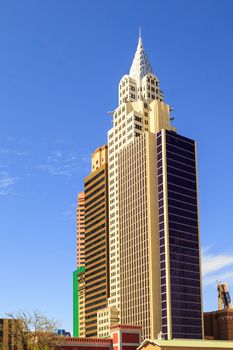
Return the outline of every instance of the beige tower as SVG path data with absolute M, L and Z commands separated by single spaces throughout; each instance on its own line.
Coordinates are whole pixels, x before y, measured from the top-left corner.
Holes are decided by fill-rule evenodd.
M 158 79 L 154 74 L 151 67 L 143 47 L 141 35 L 138 44 L 129 75 L 124 75 L 119 84 L 119 105 L 113 113 L 113 127 L 108 133 L 109 181 L 109 223 L 110 245 L 110 296 L 107 309 L 103 312 L 99 313 L 99 322 L 106 325 L 108 321 L 102 315 L 116 314 L 116 309 L 118 312 L 118 321 L 124 323 L 125 317 L 122 318 L 120 293 L 122 275 L 120 271 L 121 258 L 120 257 L 120 249 L 121 245 L 120 236 L 120 232 L 124 226 L 123 220 L 119 221 L 123 209 L 119 205 L 119 198 L 121 191 L 124 186 L 124 177 L 119 166 L 119 158 L 122 162 L 122 154 L 126 152 L 124 163 L 125 168 L 124 172 L 129 170 L 126 163 L 130 164 L 130 158 L 141 154 L 135 150 L 141 147 L 138 137 L 148 134 L 149 131 L 156 132 L 162 128 L 170 129 L 170 119 L 169 106 L 163 103 L 163 96 Z M 150 331 L 150 321 L 146 326 L 148 330 L 147 334 L 155 334 Z M 123 176 L 120 189 L 119 184 L 121 175 Z M 147 305 L 149 305 L 151 300 L 147 299 Z M 147 231 L 148 222 L 144 228 Z M 131 198 L 127 203 L 131 205 Z M 151 281 L 148 275 L 147 282 Z M 134 180 L 132 177 L 130 186 Z M 149 264 L 146 268 L 148 273 Z M 145 201 L 147 197 L 142 197 Z M 124 199 L 121 203 L 126 203 Z M 129 324 L 131 319 L 127 319 Z M 145 212 L 146 218 L 149 217 Z M 143 146 L 144 152 L 146 148 Z M 141 161 L 145 162 L 145 158 Z
M 151 178 L 151 174 L 155 173 L 156 169 L 156 158 L 155 135 L 146 132 L 124 148 L 119 154 L 118 160 L 119 164 L 118 172 L 119 178 L 119 231 L 120 253 L 120 279 L 121 283 L 120 298 L 120 302 L 121 322 L 125 324 L 137 324 L 143 326 L 142 334 L 143 338 L 156 338 L 161 329 L 161 309 L 159 306 L 161 303 L 160 295 L 159 244 L 158 213 L 157 188 L 156 177 Z M 152 201 L 151 193 L 155 194 Z
M 138 136 L 142 135 L 149 130 L 150 126 L 155 129 L 160 125 L 169 128 L 170 121 L 169 116 L 169 106 L 163 104 L 163 95 L 159 87 L 159 82 L 156 76 L 154 75 L 143 47 L 141 36 L 140 36 L 136 52 L 129 75 L 124 75 L 119 84 L 119 105 L 113 113 L 113 127 L 108 133 L 109 159 L 109 219 L 110 241 L 110 250 L 112 258 L 110 266 L 110 292 L 109 307 L 116 307 L 120 312 L 120 272 L 119 227 L 118 166 L 118 155 L 127 145 L 133 142 Z M 157 115 L 161 110 L 163 114 L 161 120 Z M 154 118 L 149 118 L 151 114 Z
M 104 317 L 109 310 L 118 310 L 118 322 L 124 324 L 143 325 L 143 338 L 156 338 L 161 331 L 166 338 L 201 338 L 203 333 L 201 312 L 202 308 L 200 273 L 199 225 L 197 195 L 196 152 L 195 142 L 176 134 L 176 129 L 170 125 L 170 107 L 163 102 L 163 96 L 158 79 L 154 74 L 143 47 L 141 35 L 129 75 L 124 75 L 119 84 L 119 105 L 113 113 L 113 127 L 108 133 L 109 180 L 110 288 L 110 296 L 107 309 L 98 312 L 98 323 L 107 325 L 107 321 Z
M 124 322 L 121 318 L 120 285 L 121 281 L 120 268 L 120 228 L 119 217 L 120 213 L 119 202 L 119 155 L 127 149 L 129 144 L 133 144 L 139 136 L 144 135 L 150 130 L 154 132 L 158 131 L 162 127 L 170 129 L 170 121 L 169 106 L 163 103 L 163 94 L 160 88 L 159 81 L 153 72 L 143 47 L 141 35 L 139 37 L 138 45 L 129 75 L 125 75 L 121 80 L 119 86 L 119 105 L 113 115 L 113 128 L 108 132 L 109 148 L 109 220 L 110 242 L 110 250 L 112 258 L 110 264 L 110 293 L 109 306 L 118 308 L 119 314 L 119 322 Z

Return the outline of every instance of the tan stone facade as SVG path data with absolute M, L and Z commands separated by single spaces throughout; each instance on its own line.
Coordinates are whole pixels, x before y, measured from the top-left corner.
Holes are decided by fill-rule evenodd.
M 112 307 L 106 307 L 106 308 L 98 310 L 97 314 L 98 334 L 97 334 L 99 338 L 107 338 L 111 336 L 111 331 L 110 333 L 109 324 L 111 329 L 111 326 L 119 324 L 118 323 L 118 311 L 116 308 Z
M 156 336 L 161 329 L 161 310 L 159 306 L 161 302 L 158 291 L 160 286 L 158 220 L 158 208 L 155 196 L 157 183 L 155 176 L 150 177 L 151 171 L 155 171 L 156 163 L 156 155 L 155 138 L 153 134 L 146 133 L 127 146 L 120 152 L 118 157 L 119 165 L 119 222 L 120 244 L 120 261 L 121 271 L 120 275 L 121 287 L 120 299 L 121 319 L 123 324 L 142 325 L 142 338 L 148 338 L 152 334 Z

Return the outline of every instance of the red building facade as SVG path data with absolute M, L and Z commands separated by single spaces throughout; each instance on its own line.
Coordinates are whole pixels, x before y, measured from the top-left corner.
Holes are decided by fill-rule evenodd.
M 98 338 L 80 338 L 70 337 L 64 338 L 64 343 L 57 347 L 60 350 L 136 350 L 141 343 L 141 332 L 142 328 L 138 326 L 117 325 L 111 327 L 111 338 L 104 339 Z

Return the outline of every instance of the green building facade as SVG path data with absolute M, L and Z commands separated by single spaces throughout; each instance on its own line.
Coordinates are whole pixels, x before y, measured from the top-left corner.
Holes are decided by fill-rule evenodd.
M 85 267 L 81 266 L 83 267 L 79 267 L 74 271 L 73 272 L 73 336 L 75 337 L 79 337 L 79 296 L 78 289 L 79 291 L 78 277 L 79 273 L 83 272 L 85 271 Z

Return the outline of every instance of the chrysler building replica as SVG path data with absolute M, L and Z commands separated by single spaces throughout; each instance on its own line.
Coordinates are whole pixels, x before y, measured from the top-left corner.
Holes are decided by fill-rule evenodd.
M 143 46 L 141 35 L 139 35 L 138 45 L 129 74 L 122 77 L 119 84 L 119 106 L 112 112 L 113 126 L 108 133 L 108 198 L 109 220 L 109 291 L 108 306 L 103 309 L 97 309 L 98 337 L 108 337 L 110 326 L 116 323 L 143 326 L 143 337 L 155 339 L 160 334 L 167 339 L 178 338 L 201 339 L 203 334 L 200 249 L 196 147 L 195 141 L 178 134 L 175 127 L 171 126 L 170 107 L 164 101 L 164 95 L 160 88 L 160 83 L 153 71 Z

